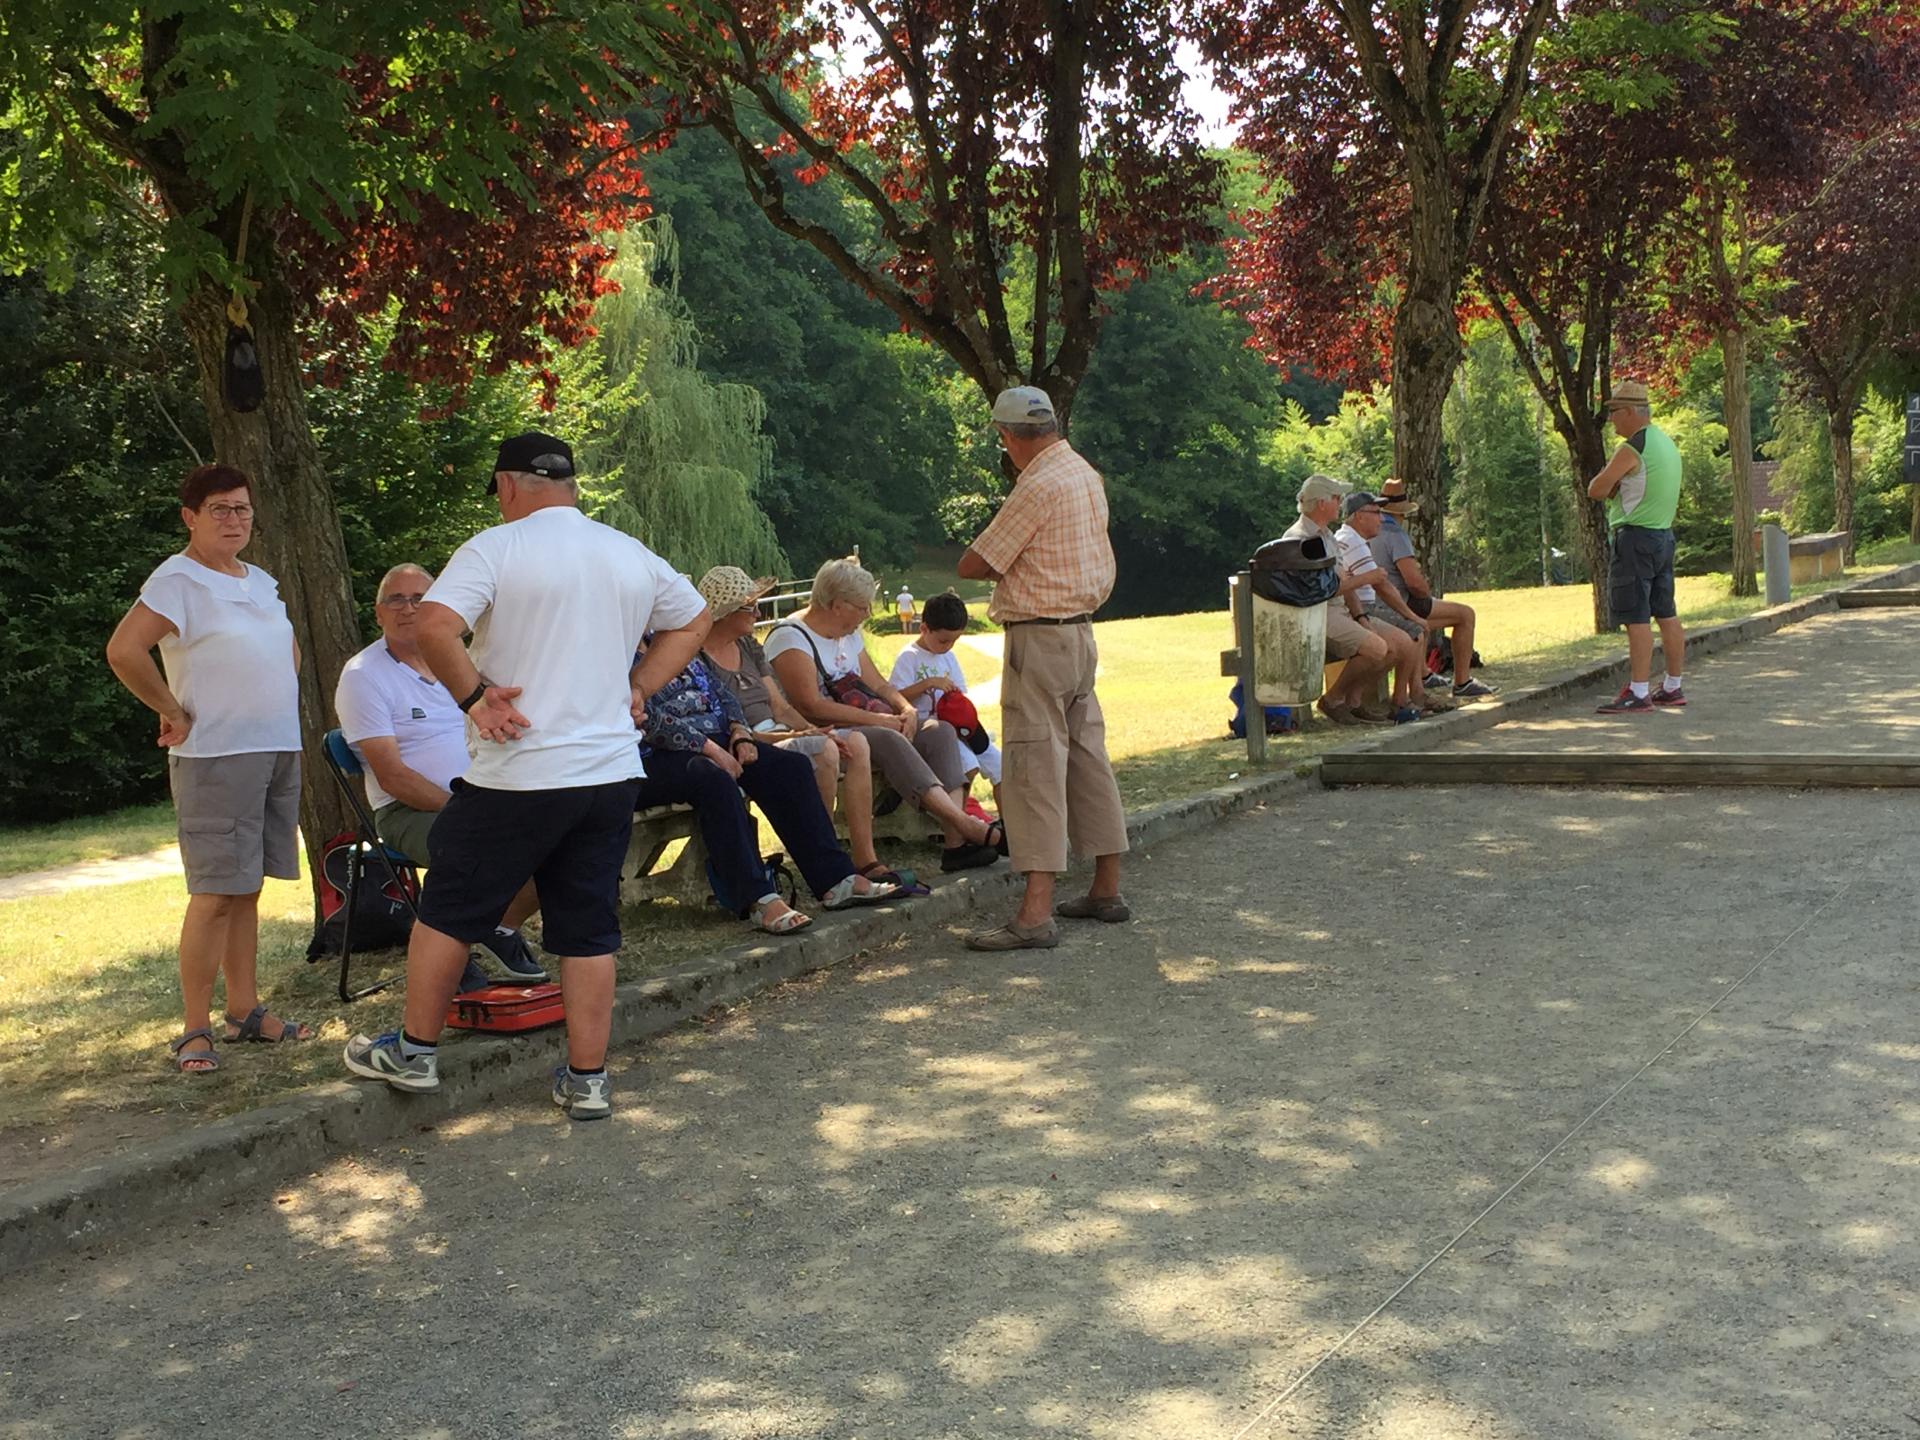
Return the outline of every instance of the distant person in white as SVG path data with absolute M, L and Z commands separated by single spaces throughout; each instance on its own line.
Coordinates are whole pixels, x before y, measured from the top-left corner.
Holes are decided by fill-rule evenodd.
M 909 589 L 903 586 L 896 596 L 896 611 L 902 634 L 910 634 L 914 632 L 916 615 L 915 608 L 915 598 Z
M 470 946 L 489 935 L 515 893 L 531 878 L 542 901 L 544 949 L 560 958 L 569 1058 L 554 1074 L 553 1099 L 575 1120 L 603 1118 L 611 1112 L 605 1065 L 619 943 L 618 886 L 642 770 L 636 732 L 648 694 L 678 674 L 698 652 L 710 623 L 705 604 L 691 583 L 638 541 L 580 514 L 572 452 L 556 437 L 531 431 L 502 442 L 490 486 L 506 523 L 480 533 L 458 550 L 429 592 L 419 620 L 419 646 L 435 676 L 459 702 L 476 737 L 474 756 L 432 829 L 433 856 L 409 947 L 404 1028 L 375 1038 L 354 1036 L 343 1057 L 350 1071 L 414 1092 L 438 1088 L 436 1044 Z M 649 632 L 653 636 L 641 665 L 633 659 Z M 472 629 L 471 657 L 461 638 Z
M 170 1048 L 181 1073 L 207 1074 L 221 1067 L 210 1024 L 215 974 L 226 976 L 226 1041 L 277 1042 L 310 1038 L 311 1028 L 271 1014 L 257 994 L 258 901 L 264 878 L 298 879 L 297 826 L 300 779 L 297 643 L 273 576 L 237 557 L 252 538 L 254 510 L 250 479 L 232 466 L 200 465 L 186 476 L 179 495 L 188 544 L 153 572 L 107 644 L 106 657 L 118 680 L 159 718 L 158 744 L 167 749 L 169 782 L 179 820 L 179 840 L 188 896 L 178 951 L 185 1024 Z M 157 646 L 166 671 L 164 677 L 150 654 Z
M 376 593 L 375 616 L 382 636 L 347 662 L 336 685 L 334 702 L 342 733 L 363 764 L 368 801 L 380 840 L 420 868 L 431 869 L 431 827 L 450 797 L 451 781 L 465 773 L 470 765 L 465 720 L 455 700 L 433 676 L 418 646 L 418 616 L 434 576 L 416 563 L 393 566 L 381 580 Z M 495 978 L 511 984 L 544 983 L 549 977 L 517 928 L 539 908 L 534 886 L 528 881 L 509 904 L 494 932 L 476 947 L 500 972 Z M 489 977 L 475 965 L 462 980 L 462 989 L 487 983 Z

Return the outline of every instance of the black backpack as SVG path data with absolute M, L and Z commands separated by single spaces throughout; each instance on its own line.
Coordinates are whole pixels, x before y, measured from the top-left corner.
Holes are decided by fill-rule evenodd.
M 413 921 L 413 908 L 408 899 L 418 900 L 411 870 L 396 865 L 405 894 L 395 886 L 377 856 L 367 847 L 362 861 L 360 882 L 355 895 L 353 938 L 355 952 L 396 948 L 407 944 Z M 356 834 L 349 832 L 335 836 L 322 851 L 319 923 L 308 950 L 308 961 L 342 953 L 345 937 L 347 888 L 353 852 L 360 843 Z

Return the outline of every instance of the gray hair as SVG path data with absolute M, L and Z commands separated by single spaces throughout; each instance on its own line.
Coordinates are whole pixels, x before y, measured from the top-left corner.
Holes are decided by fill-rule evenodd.
M 871 604 L 877 591 L 877 577 L 860 565 L 856 557 L 829 560 L 820 566 L 813 580 L 809 603 L 824 606 L 840 603 Z
M 517 486 L 523 487 L 538 486 L 561 486 L 566 488 L 569 493 L 579 496 L 577 476 L 556 477 L 542 476 L 531 472 L 515 471 L 500 472 L 511 475 Z
M 999 428 L 1011 437 L 1030 441 L 1058 435 L 1060 432 L 1057 417 L 1039 421 L 1025 421 L 1012 423 L 996 422 Z
M 398 577 L 404 574 L 416 574 L 424 578 L 429 587 L 434 581 L 434 576 L 425 567 L 413 562 L 403 562 L 392 567 L 383 575 L 376 589 L 376 600 L 384 598 L 392 582 Z

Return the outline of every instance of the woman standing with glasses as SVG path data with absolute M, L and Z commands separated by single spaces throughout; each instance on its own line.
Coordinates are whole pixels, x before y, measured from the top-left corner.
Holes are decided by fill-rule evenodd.
M 203 465 L 188 473 L 180 492 L 187 546 L 154 570 L 107 645 L 107 662 L 128 690 L 159 717 L 158 743 L 165 748 L 189 898 L 178 949 L 185 1027 L 169 1047 L 181 1072 L 200 1075 L 220 1068 L 210 1017 L 215 975 L 224 972 L 226 986 L 225 1040 L 271 1043 L 311 1038 L 311 1028 L 271 1014 L 257 995 L 258 899 L 264 877 L 299 878 L 296 830 L 299 794 L 298 651 L 274 578 L 237 557 L 252 537 L 253 499 L 249 477 L 228 465 Z M 150 655 L 157 646 L 165 676 Z

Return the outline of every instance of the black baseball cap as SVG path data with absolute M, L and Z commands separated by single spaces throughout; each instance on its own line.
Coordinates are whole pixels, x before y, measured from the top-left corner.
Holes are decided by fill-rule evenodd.
M 497 492 L 497 473 L 503 471 L 529 473 L 546 478 L 569 478 L 575 475 L 573 453 L 565 441 L 542 432 L 532 431 L 513 436 L 502 442 L 486 490 L 489 495 Z
M 1380 496 L 1364 491 L 1357 491 L 1347 496 L 1344 502 L 1343 513 L 1350 517 L 1363 509 L 1380 506 L 1385 503 Z

